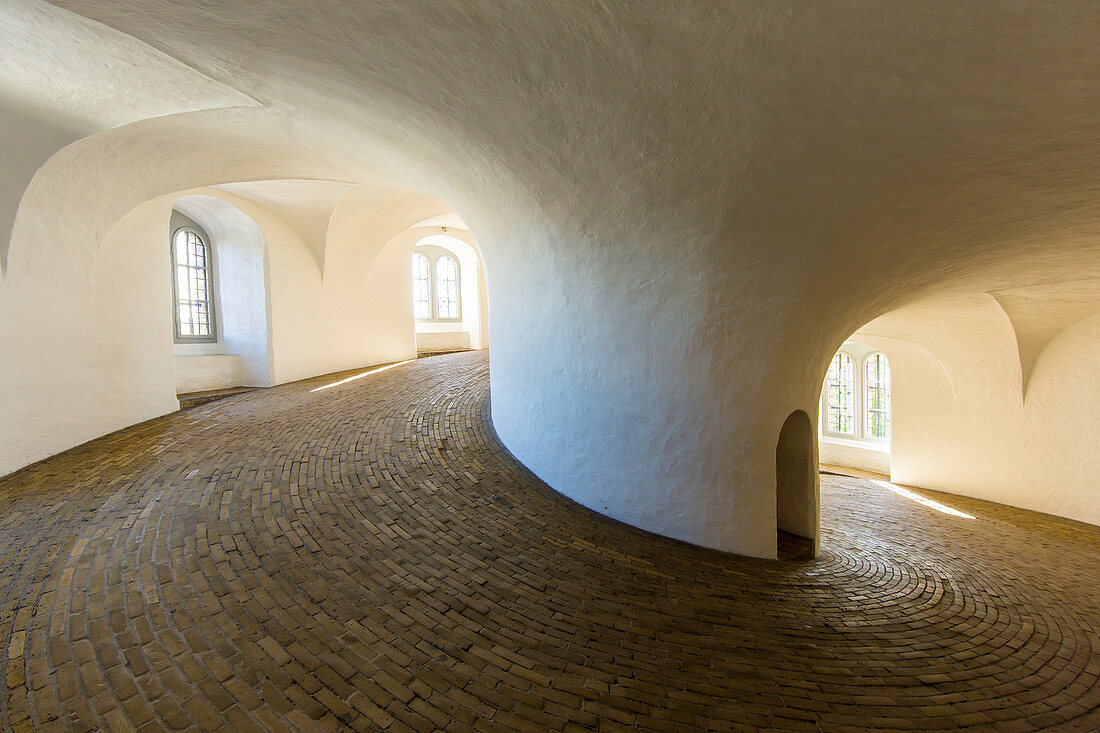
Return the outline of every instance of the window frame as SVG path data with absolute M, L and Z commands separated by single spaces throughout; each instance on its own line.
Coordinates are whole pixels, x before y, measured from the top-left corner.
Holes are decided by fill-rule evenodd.
M 427 303 L 427 308 L 428 312 L 427 316 L 418 316 L 416 313 L 416 294 L 414 290 L 412 301 L 414 320 L 421 322 L 430 322 L 435 320 L 436 313 L 435 308 L 433 268 L 433 263 L 432 259 L 422 252 L 418 252 L 414 250 L 409 262 L 414 262 L 418 256 L 424 261 L 426 269 Z M 415 284 L 418 279 L 414 270 L 411 279 L 415 289 Z
M 893 428 L 893 373 L 888 355 L 880 349 L 868 351 L 869 347 L 857 342 L 847 343 L 835 353 L 830 361 L 830 366 L 838 354 L 843 354 L 851 360 L 853 372 L 853 433 L 839 433 L 829 429 L 829 388 L 828 370 L 823 380 L 819 408 L 819 436 L 829 440 L 889 448 L 892 442 Z M 870 427 L 868 419 L 868 393 L 867 368 L 870 360 L 879 354 L 886 360 L 889 377 L 886 385 L 889 404 L 889 434 L 885 437 L 874 437 L 869 434 Z
M 413 247 L 410 259 L 410 283 L 414 289 L 412 301 L 414 322 L 426 324 L 463 324 L 463 309 L 462 273 L 463 267 L 462 258 L 454 251 L 442 245 L 422 241 Z M 455 283 L 455 307 L 456 315 L 452 317 L 440 317 L 440 294 L 441 296 L 440 277 L 442 273 L 440 263 L 445 257 L 454 263 Z M 423 257 L 427 264 L 428 292 L 428 307 L 429 315 L 425 317 L 417 317 L 416 312 L 415 290 L 416 284 L 414 261 L 417 256 Z
M 893 400 L 892 395 L 892 371 L 888 356 L 883 351 L 874 351 L 864 357 L 860 370 L 863 384 L 861 385 L 862 407 L 860 414 L 862 424 L 861 436 L 865 440 L 881 443 L 890 442 L 892 435 L 893 422 L 892 415 Z M 870 384 L 867 378 L 867 369 L 872 358 L 880 356 L 885 360 L 887 377 L 886 376 L 887 426 L 887 435 L 883 437 L 874 436 L 870 434 L 871 427 L 868 418 L 870 414 L 869 392 Z
M 439 254 L 432 263 L 431 271 L 435 274 L 432 280 L 435 297 L 433 301 L 435 321 L 440 322 L 461 322 L 462 318 L 461 289 L 461 266 L 458 257 L 453 254 Z M 444 259 L 449 259 L 454 265 L 455 309 L 456 315 L 445 317 L 441 315 L 440 303 L 442 295 L 440 286 L 442 273 L 439 263 Z
M 169 244 L 173 303 L 174 343 L 181 344 L 201 344 L 218 343 L 218 326 L 217 321 L 215 259 L 214 248 L 208 236 L 202 231 L 191 225 L 183 225 L 172 231 Z M 210 333 L 206 335 L 197 335 L 183 334 L 180 316 L 180 307 L 181 303 L 178 285 L 178 270 L 177 249 L 179 235 L 184 232 L 190 232 L 204 245 L 206 256 L 206 265 L 202 268 L 205 275 L 207 290 L 207 304 Z
M 852 381 L 852 392 L 850 406 L 852 417 L 852 432 L 838 432 L 830 429 L 829 409 L 830 405 L 830 385 L 827 371 L 822 394 L 822 412 L 821 425 L 822 433 L 827 436 L 850 440 L 859 438 L 861 434 L 860 415 L 860 409 L 861 401 L 858 396 L 860 389 L 860 381 L 858 377 L 857 360 L 847 350 L 839 349 L 830 360 L 830 368 L 839 355 L 846 356 L 851 364 L 853 376 Z

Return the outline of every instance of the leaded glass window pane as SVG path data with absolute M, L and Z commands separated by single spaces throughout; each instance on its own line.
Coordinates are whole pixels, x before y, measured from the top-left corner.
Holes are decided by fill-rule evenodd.
M 459 317 L 458 294 L 458 264 L 451 256 L 442 256 L 437 260 L 438 318 L 448 318 L 453 319 Z
M 826 380 L 827 403 L 826 427 L 829 432 L 851 435 L 855 435 L 855 374 L 852 360 L 846 353 L 838 352 L 834 357 L 830 365 Z
M 866 361 L 865 373 L 866 399 L 865 431 L 868 438 L 885 439 L 890 438 L 890 375 L 888 361 L 884 354 L 878 353 L 870 356 Z
M 429 266 L 427 258 L 415 252 L 412 257 L 414 318 L 419 319 L 431 319 Z
M 212 292 L 212 280 L 210 271 L 208 247 L 196 231 L 184 227 L 175 234 L 173 245 L 177 307 L 177 337 L 182 338 L 208 338 L 214 335 L 211 298 Z

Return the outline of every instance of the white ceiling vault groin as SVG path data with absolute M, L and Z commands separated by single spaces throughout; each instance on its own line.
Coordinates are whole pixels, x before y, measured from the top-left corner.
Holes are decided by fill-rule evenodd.
M 1076 320 L 1079 298 L 1046 297 L 1040 290 L 1072 279 L 1094 291 L 1100 257 L 1100 6 L 1068 1 L 1039 4 L 941 1 L 905 4 L 850 0 L 820 5 L 752 0 L 639 4 L 630 0 L 522 4 L 485 0 L 398 0 L 304 3 L 270 0 L 181 3 L 164 0 L 59 0 L 53 8 L 23 0 L 15 8 L 38 19 L 18 33 L 48 39 L 78 25 L 97 38 L 66 63 L 89 70 L 120 48 L 141 47 L 140 78 L 117 77 L 123 94 L 172 88 L 178 109 L 145 104 L 110 127 L 83 128 L 37 172 L 15 226 L 7 278 L 49 279 L 52 266 L 33 251 L 79 252 L 135 207 L 173 192 L 216 184 L 284 212 L 304 239 L 321 236 L 323 214 L 342 185 L 408 192 L 409 225 L 454 209 L 476 234 L 491 285 L 492 409 L 497 432 L 512 451 L 551 486 L 588 506 L 634 525 L 699 544 L 759 556 L 775 556 L 775 443 L 788 414 L 802 409 L 813 419 L 826 363 L 845 338 L 872 319 L 924 300 L 1026 291 L 1042 301 L 1047 324 Z M 78 117 L 97 80 L 80 76 L 54 105 Z M 0 360 L 8 389 L 38 390 L 20 356 Z M 1033 342 L 1031 326 L 1006 305 L 1022 339 L 1014 373 Z M 33 352 L 35 341 L 11 325 L 11 337 Z M 23 290 L 10 292 L 5 307 L 17 313 Z M 293 191 L 294 184 L 259 181 L 330 181 Z M 63 336 L 65 313 L 48 309 Z M 447 205 L 413 205 L 419 195 Z

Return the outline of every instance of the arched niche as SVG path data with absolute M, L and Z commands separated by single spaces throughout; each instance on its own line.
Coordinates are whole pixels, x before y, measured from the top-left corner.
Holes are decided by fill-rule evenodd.
M 272 383 L 270 364 L 270 309 L 268 303 L 267 260 L 266 243 L 263 231 L 251 217 L 226 201 L 208 195 L 190 195 L 179 198 L 173 205 L 174 219 L 169 226 L 170 231 L 185 218 L 199 227 L 209 238 L 215 269 L 215 310 L 218 338 L 211 344 L 174 344 L 177 390 L 183 392 L 234 386 L 268 386 Z
M 435 264 L 442 255 L 451 256 L 459 264 L 459 279 L 460 319 L 450 324 L 439 320 L 416 321 L 415 328 L 418 346 L 426 339 L 442 336 L 448 333 L 468 334 L 468 342 L 464 342 L 467 347 L 475 349 L 486 348 L 488 344 L 487 329 L 483 327 L 485 308 L 485 280 L 479 253 L 472 244 L 449 234 L 430 234 L 417 239 L 413 250 L 426 256 L 432 264 L 430 276 L 433 280 L 432 291 L 434 295 L 437 276 Z
M 776 516 L 778 532 L 794 536 L 787 539 L 780 535 L 780 546 L 785 544 L 801 547 L 802 551 L 795 551 L 794 556 L 816 556 L 818 547 L 819 511 L 819 480 L 814 431 L 812 422 L 806 412 L 800 409 L 792 412 L 786 419 L 780 431 L 776 449 Z M 799 537 L 806 542 L 799 542 Z
M 855 335 L 845 341 L 831 361 L 835 365 L 839 356 L 848 359 L 851 366 L 842 380 L 840 370 L 831 365 L 823 384 L 819 405 L 819 458 L 822 463 L 860 469 L 886 475 L 891 474 L 891 440 L 888 426 L 886 436 L 873 429 L 872 410 L 868 364 L 873 357 L 883 356 L 889 368 L 894 350 L 876 346 L 871 342 Z M 848 404 L 831 402 L 831 394 L 838 391 L 848 396 Z M 841 410 L 845 416 L 846 429 L 837 426 Z M 892 394 L 887 380 L 886 399 Z M 888 410 L 886 419 L 892 422 L 892 410 Z M 846 388 L 837 388 L 838 382 Z

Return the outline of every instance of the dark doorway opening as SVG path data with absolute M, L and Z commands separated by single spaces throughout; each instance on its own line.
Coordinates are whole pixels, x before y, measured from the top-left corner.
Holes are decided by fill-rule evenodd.
M 776 452 L 776 487 L 777 555 L 780 559 L 810 559 L 817 555 L 819 479 L 812 423 L 804 410 L 795 410 L 786 419 L 780 432 Z

